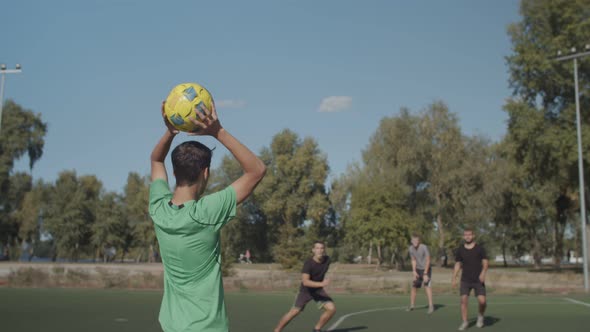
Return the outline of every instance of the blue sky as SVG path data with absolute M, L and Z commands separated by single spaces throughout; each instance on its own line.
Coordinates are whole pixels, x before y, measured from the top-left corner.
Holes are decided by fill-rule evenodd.
M 7 76 L 5 96 L 41 115 L 49 125 L 43 156 L 32 171 L 34 178 L 54 181 L 60 171 L 74 169 L 79 174 L 96 174 L 108 190 L 122 191 L 129 171 L 149 174 L 149 153 L 164 130 L 159 113 L 160 103 L 174 85 L 184 82 L 197 82 L 207 87 L 216 100 L 221 121 L 225 128 L 256 152 L 270 144 L 273 135 L 286 128 L 315 139 L 328 158 L 332 178 L 345 171 L 348 164 L 358 160 L 382 117 L 396 115 L 403 106 L 417 112 L 436 100 L 444 100 L 458 116 L 465 133 L 483 135 L 498 141 L 506 131 L 506 116 L 502 109 L 505 99 L 511 95 L 505 58 L 512 51 L 506 29 L 508 24 L 519 20 L 517 1 L 293 1 L 53 1 L 2 0 L 0 63 L 6 63 L 9 68 L 20 62 L 24 73 Z M 227 150 L 209 138 L 201 140 L 216 148 L 213 165 L 217 165 Z M 20 161 L 15 168 L 26 171 L 28 163 Z M 175 142 L 184 141 L 188 136 L 180 135 Z

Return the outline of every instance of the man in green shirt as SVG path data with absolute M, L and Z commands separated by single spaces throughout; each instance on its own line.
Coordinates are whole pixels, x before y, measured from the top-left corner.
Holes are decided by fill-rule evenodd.
M 226 188 L 210 195 L 203 196 L 210 173 L 211 149 L 196 141 L 188 141 L 176 146 L 171 155 L 176 187 L 172 193 L 169 189 L 164 161 L 175 135 L 179 132 L 166 120 L 163 102 L 162 114 L 167 130 L 153 150 L 151 156 L 151 175 L 152 183 L 150 187 L 149 212 L 154 224 L 164 268 L 164 293 L 159 315 L 159 319 L 162 329 L 167 332 L 193 331 L 204 332 L 213 331 L 228 332 L 228 321 L 226 313 L 221 272 L 220 241 L 220 229 L 235 216 L 237 206 L 249 196 L 265 174 L 266 168 L 263 162 L 221 126 L 215 108 L 203 110 L 205 114 L 195 112 L 200 119 L 190 119 L 194 124 L 200 127 L 198 133 L 188 135 L 208 135 L 214 137 L 228 149 L 238 161 L 244 172 L 242 176 Z

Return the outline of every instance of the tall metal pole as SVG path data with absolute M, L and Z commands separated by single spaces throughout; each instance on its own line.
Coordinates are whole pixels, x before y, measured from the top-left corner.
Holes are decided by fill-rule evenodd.
M 586 56 L 590 56 L 590 45 L 586 45 L 586 50 L 588 51 L 557 58 L 556 61 L 563 61 L 573 59 L 574 69 L 575 96 L 576 116 L 577 137 L 578 149 L 579 186 L 580 211 L 583 254 L 584 287 L 586 292 L 590 291 L 588 269 L 588 254 L 587 250 L 588 248 L 586 232 L 586 213 L 585 194 L 584 173 L 583 164 L 582 141 L 581 119 L 579 101 L 577 59 Z M 575 48 L 572 48 L 572 53 L 576 52 Z
M 578 151 L 579 181 L 580 189 L 581 227 L 584 257 L 583 263 L 584 277 L 584 286 L 587 293 L 589 290 L 588 261 L 587 252 L 588 244 L 587 246 L 586 225 L 586 217 L 585 194 L 583 163 L 582 144 L 581 121 L 579 102 L 578 77 L 577 64 L 577 58 L 574 58 L 574 68 L 575 90 L 576 112 L 577 131 Z

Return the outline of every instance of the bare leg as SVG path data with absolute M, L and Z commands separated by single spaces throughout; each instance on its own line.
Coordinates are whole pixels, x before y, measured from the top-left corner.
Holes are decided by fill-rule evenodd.
M 414 308 L 415 306 L 415 302 L 417 291 L 417 290 L 414 286 L 413 288 L 412 286 L 411 291 L 410 308 Z
M 484 326 L 484 315 L 487 304 L 485 295 L 479 295 L 477 297 L 479 305 L 479 311 L 476 326 L 480 328 Z
M 301 310 L 298 308 L 293 308 L 287 312 L 280 320 L 278 324 L 274 330 L 274 332 L 279 332 L 295 317 L 299 314 Z
M 335 306 L 333 302 L 326 302 L 323 307 L 324 311 L 315 327 L 315 329 L 319 330 L 333 317 L 336 312 L 336 310 Z
M 482 317 L 484 314 L 487 306 L 486 297 L 487 296 L 481 295 L 479 296 L 477 296 L 477 297 L 479 304 L 479 313 Z
M 429 309 L 433 309 L 433 303 L 432 290 L 430 286 L 426 286 L 425 289 L 425 291 L 427 295 L 429 307 Z
M 465 322 L 467 322 L 468 310 L 468 295 L 462 295 L 461 298 L 461 312 L 462 320 Z

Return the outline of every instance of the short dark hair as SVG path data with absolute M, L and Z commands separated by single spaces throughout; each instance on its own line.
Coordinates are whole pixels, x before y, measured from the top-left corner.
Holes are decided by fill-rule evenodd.
M 192 185 L 196 183 L 201 172 L 210 166 L 212 154 L 212 150 L 200 142 L 194 141 L 188 141 L 179 145 L 173 150 L 171 155 L 172 163 L 177 185 L 182 186 Z
M 474 233 L 474 231 L 473 227 L 469 226 L 468 226 L 464 227 L 463 233 L 464 232 L 469 232 Z
M 420 239 L 421 238 L 419 234 L 417 233 L 412 233 L 411 237 L 413 238 L 417 238 Z
M 317 240 L 313 242 L 313 246 L 314 248 L 316 244 L 320 244 L 325 248 L 326 246 L 324 242 L 320 240 Z

